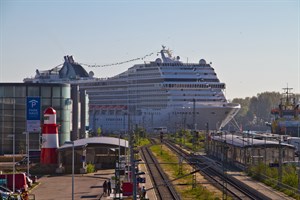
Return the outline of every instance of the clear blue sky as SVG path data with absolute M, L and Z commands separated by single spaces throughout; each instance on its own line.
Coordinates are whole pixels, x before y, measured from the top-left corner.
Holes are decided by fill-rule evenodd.
M 140 57 L 153 52 L 158 52 L 163 44 L 173 50 L 174 55 L 179 55 L 183 61 L 196 62 L 203 58 L 212 63 L 220 80 L 226 83 L 226 95 L 227 99 L 250 97 L 266 91 L 282 92 L 282 88 L 288 86 L 294 88 L 293 93 L 300 93 L 299 46 L 299 0 L 273 1 L 260 0 L 230 1 L 183 1 L 158 1 L 131 1 L 61 0 L 48 0 L 42 1 L 26 0 L 0 0 L 0 47 L 0 82 L 22 82 L 23 78 L 35 76 L 35 69 L 46 70 L 63 63 L 63 55 L 73 55 L 75 60 L 80 63 L 93 64 L 99 65 L 120 62 Z M 89 71 L 94 71 L 96 77 L 108 77 L 124 71 L 137 62 L 102 68 L 85 68 Z M 148 61 L 156 59 L 156 55 L 146 59 Z

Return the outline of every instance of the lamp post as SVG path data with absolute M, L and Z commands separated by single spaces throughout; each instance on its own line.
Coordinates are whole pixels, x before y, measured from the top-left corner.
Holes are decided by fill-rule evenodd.
M 131 169 L 131 173 L 132 177 L 131 178 L 133 185 L 133 200 L 137 200 L 137 196 L 136 179 L 135 173 L 136 175 L 135 169 L 135 165 L 134 146 L 133 133 L 134 135 L 133 131 L 130 131 L 129 135 L 130 143 L 129 141 L 130 145 L 130 157 Z
M 15 134 L 9 134 L 8 137 L 12 137 L 13 139 L 13 193 L 15 193 Z
M 227 162 L 228 148 L 226 140 L 226 136 L 224 140 L 222 143 L 222 147 L 221 147 L 223 157 L 222 155 L 222 164 L 223 180 L 223 188 L 222 195 L 223 199 L 227 199 L 227 182 L 226 177 L 227 173 L 226 169 L 227 170 L 226 166 Z
M 74 141 L 67 141 L 63 144 L 72 144 L 72 200 L 74 200 Z
M 209 138 L 209 122 L 206 122 L 205 126 L 206 128 L 205 143 L 205 152 L 208 153 L 209 153 L 209 147 L 208 144 L 209 146 L 209 141 L 207 140 L 209 140 L 208 136 Z M 222 135 L 221 136 L 222 138 Z
M 264 168 L 264 172 L 266 175 L 267 164 L 266 166 L 267 160 L 267 153 L 266 142 L 267 136 L 264 136 L 264 151 L 265 149 L 264 156 L 264 163 L 265 161 L 264 165 L 265 164 Z
M 281 143 L 281 139 L 279 136 L 278 140 L 279 138 L 279 159 L 278 157 L 279 161 L 278 176 L 278 186 L 281 186 L 282 180 L 282 152 Z
M 115 156 L 115 186 L 114 195 L 114 199 L 120 199 L 120 171 L 120 147 L 119 149 L 117 148 L 111 148 L 109 149 L 114 152 Z M 118 153 L 117 155 L 117 149 L 118 149 Z M 117 156 L 118 155 L 119 153 L 118 159 Z M 118 198 L 117 196 L 118 193 Z
M 29 155 L 29 132 L 24 132 L 22 133 L 26 135 L 26 142 L 27 148 L 26 146 L 27 160 L 27 176 L 29 176 L 29 158 L 30 160 Z
M 120 153 L 121 149 L 120 141 L 121 137 L 121 132 L 119 135 L 119 145 L 118 154 L 118 158 L 117 163 L 118 161 L 118 168 L 117 166 L 118 172 L 118 185 L 117 186 L 119 196 L 118 194 L 119 200 L 120 198 L 120 161 L 121 151 Z
M 117 173 L 117 160 L 116 156 L 117 158 L 116 148 L 110 148 L 110 150 L 114 152 L 115 156 L 115 180 L 114 178 L 115 182 L 114 197 L 114 199 L 116 199 L 117 187 L 117 180 L 118 182 L 117 178 L 119 170 Z
M 187 116 L 188 112 L 191 107 L 182 107 L 182 112 L 183 110 L 182 114 L 183 122 L 183 145 L 185 145 L 186 135 L 186 130 L 185 132 L 187 125 Z M 184 117 L 183 115 L 184 113 Z

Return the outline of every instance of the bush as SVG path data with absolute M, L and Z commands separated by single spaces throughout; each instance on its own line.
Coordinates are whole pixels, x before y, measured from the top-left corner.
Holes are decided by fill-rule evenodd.
M 139 146 L 144 146 L 150 144 L 150 143 L 149 139 L 145 138 L 140 138 L 139 141 Z
M 87 164 L 87 173 L 91 173 L 95 172 L 95 165 L 91 164 Z

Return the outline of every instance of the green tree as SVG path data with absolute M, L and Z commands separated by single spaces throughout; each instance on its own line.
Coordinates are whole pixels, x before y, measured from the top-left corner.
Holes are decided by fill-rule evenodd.
M 241 108 L 238 114 L 236 115 L 240 117 L 245 117 L 247 114 L 249 110 L 250 98 L 248 97 L 244 98 L 246 99 L 241 98 L 237 98 L 233 99 L 233 101 L 231 102 L 235 103 L 239 103 L 241 106 Z
M 261 93 L 256 95 L 258 96 L 248 97 L 244 98 L 246 99 L 239 98 L 233 99 L 233 101 L 231 102 L 238 103 L 242 106 L 239 112 L 236 116 L 235 118 L 239 125 L 241 124 L 243 128 L 243 130 L 265 130 L 269 128 L 265 125 L 266 122 L 270 122 L 271 118 L 271 109 L 277 107 L 280 101 L 281 96 L 282 97 L 280 93 L 276 92 L 265 92 Z M 296 95 L 297 99 L 299 99 L 299 95 Z

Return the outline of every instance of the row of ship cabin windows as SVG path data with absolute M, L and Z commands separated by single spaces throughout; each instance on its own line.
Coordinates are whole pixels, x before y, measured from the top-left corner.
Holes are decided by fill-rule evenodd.
M 163 84 L 163 87 L 168 88 L 175 88 L 173 87 L 178 88 L 207 88 L 211 89 L 212 88 L 225 89 L 225 85 L 223 84 L 214 85 L 208 84 Z
M 178 75 L 176 74 L 180 73 L 180 75 L 184 75 L 182 72 L 162 72 L 163 75 Z M 205 72 L 206 73 L 196 73 L 197 76 L 204 75 L 204 76 L 211 75 L 216 76 L 216 73 L 212 72 L 213 73 L 209 73 Z M 195 71 L 194 73 L 190 72 L 186 72 L 185 75 L 190 75 L 194 75 Z
M 180 115 L 187 114 L 191 115 L 194 113 L 192 112 L 172 112 L 172 115 Z M 109 121 L 122 121 L 125 119 L 123 118 L 107 118 L 104 120 Z M 144 115 L 161 115 L 161 113 L 157 112 L 143 112 Z M 199 112 L 195 112 L 196 116 L 197 115 L 201 114 Z M 210 113 L 213 114 L 215 114 L 215 112 Z
M 124 113 L 120 112 L 114 112 L 113 110 L 107 111 L 109 110 L 102 110 L 101 115 L 124 115 Z M 180 112 L 172 112 L 172 115 L 181 115 L 186 114 L 191 115 L 194 113 L 190 111 L 188 112 L 178 111 Z M 162 113 L 158 112 L 143 112 L 144 115 L 159 115 Z M 106 119 L 106 121 L 122 121 L 122 119 L 120 118 L 112 118 L 114 119 L 110 118 L 112 119 Z M 196 116 L 197 115 L 201 114 L 199 112 L 195 112 Z M 227 111 L 223 114 L 228 114 L 229 112 Z M 215 114 L 215 112 L 211 112 L 211 114 Z
M 183 66 L 198 67 L 208 67 L 212 68 L 210 64 L 203 64 L 187 63 L 160 63 L 156 62 L 154 63 L 158 66 L 173 66 L 171 67 L 178 66 Z M 147 65 L 153 66 L 152 62 L 151 64 L 149 64 Z M 147 66 L 146 64 L 145 66 Z
M 161 100 L 154 100 L 150 101 L 144 101 L 142 104 L 141 102 L 134 106 L 138 107 L 142 107 L 155 108 L 163 108 L 169 106 L 166 104 L 161 104 Z M 102 114 L 114 114 L 114 111 L 119 110 L 124 110 L 120 108 L 95 108 L 95 110 L 102 110 Z M 198 99 L 195 101 L 200 102 L 212 102 L 210 101 L 226 102 L 226 100 L 221 98 L 217 98 L 219 99 Z M 192 99 L 174 99 L 173 102 L 180 102 L 184 101 L 187 102 L 191 102 L 194 100 Z M 159 101 L 157 102 L 155 104 L 155 101 Z M 150 103 L 151 102 L 153 103 Z

